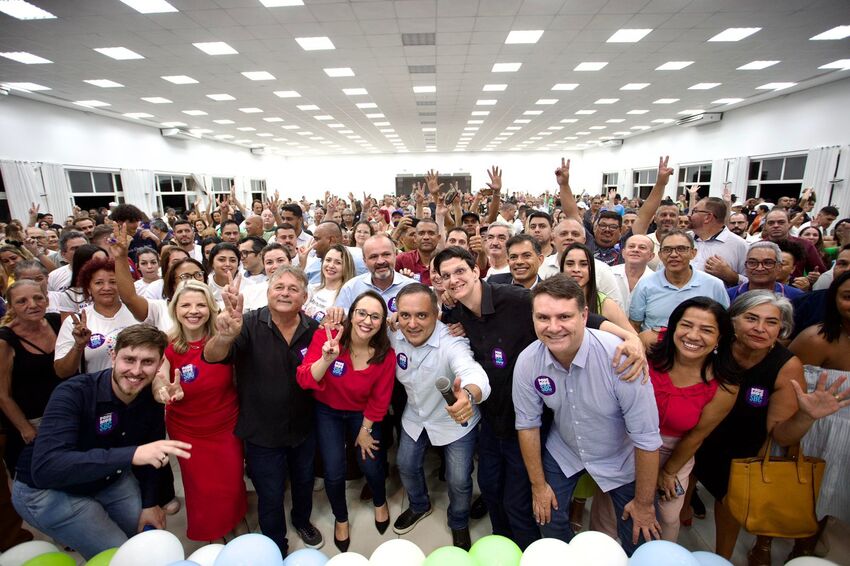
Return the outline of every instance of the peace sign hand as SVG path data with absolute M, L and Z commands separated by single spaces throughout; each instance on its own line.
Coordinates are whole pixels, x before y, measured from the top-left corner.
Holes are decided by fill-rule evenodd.
M 173 374 L 173 379 L 169 376 L 166 383 L 158 388 L 156 392 L 158 402 L 165 404 L 169 404 L 183 399 L 184 395 L 181 384 L 181 371 L 179 368 L 175 368 Z
M 555 174 L 557 182 L 559 186 L 569 186 L 570 168 L 570 160 L 562 158 L 561 162 L 561 166 L 555 170 Z
M 327 340 L 322 347 L 322 357 L 325 362 L 332 363 L 339 356 L 340 352 L 339 340 L 341 333 L 336 325 L 326 325 L 325 329 Z M 337 333 L 336 337 L 334 338 L 331 331 L 331 326 Z
M 798 382 L 792 380 L 791 383 L 797 397 L 799 409 L 810 418 L 814 420 L 828 416 L 850 405 L 850 389 L 838 390 L 847 379 L 847 376 L 839 376 L 829 388 L 825 387 L 828 375 L 826 371 L 820 374 L 815 390 L 810 393 L 805 393 Z
M 656 183 L 666 185 L 669 179 L 673 172 L 672 168 L 668 167 L 669 160 L 669 156 L 664 156 L 659 158 L 659 164 Z
M 92 335 L 91 330 L 87 328 L 87 318 L 86 311 L 82 310 L 79 317 L 74 313 L 70 314 L 73 323 L 72 336 L 74 339 L 76 346 L 81 349 L 87 346 Z

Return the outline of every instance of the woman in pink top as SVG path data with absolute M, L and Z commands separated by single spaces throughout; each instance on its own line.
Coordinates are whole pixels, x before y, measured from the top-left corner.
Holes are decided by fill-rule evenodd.
M 694 455 L 705 438 L 733 408 L 738 392 L 737 380 L 741 370 L 732 356 L 731 348 L 734 332 L 730 317 L 724 308 L 715 301 L 702 296 L 683 301 L 670 315 L 668 329 L 648 353 L 651 377 L 659 413 L 660 430 L 663 442 L 658 479 L 659 515 L 664 540 L 676 542 L 680 526 L 679 517 L 688 483 L 688 478 L 694 464 Z
M 352 441 L 357 448 L 358 462 L 373 493 L 376 527 L 382 535 L 389 524 L 389 513 L 386 500 L 384 460 L 381 455 L 381 422 L 390 404 L 395 374 L 395 354 L 390 345 L 387 330 L 387 307 L 380 295 L 372 291 L 366 291 L 355 299 L 340 332 L 328 326 L 316 332 L 296 376 L 299 385 L 306 390 L 313 390 L 316 401 L 316 424 L 318 444 L 325 468 L 325 489 L 336 520 L 334 538 L 336 546 L 344 553 L 350 544 L 347 504 L 345 498 L 345 444 Z

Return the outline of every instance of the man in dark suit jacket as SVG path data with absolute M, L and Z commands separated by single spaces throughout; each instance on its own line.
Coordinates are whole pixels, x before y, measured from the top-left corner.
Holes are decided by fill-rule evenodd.
M 526 234 L 520 234 L 509 239 L 506 245 L 510 273 L 493 275 L 488 278 L 488 282 L 492 284 L 512 284 L 531 289 L 541 280 L 538 275 L 538 271 L 544 260 L 540 244 L 533 236 Z

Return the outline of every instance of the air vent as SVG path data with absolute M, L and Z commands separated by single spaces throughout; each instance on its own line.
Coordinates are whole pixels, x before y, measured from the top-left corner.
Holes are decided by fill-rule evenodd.
M 435 112 L 419 112 L 419 116 L 424 117 L 431 116 L 435 116 L 438 114 Z
M 402 44 L 405 46 L 420 46 L 435 45 L 436 35 L 435 33 L 402 33 Z
M 432 74 L 436 73 L 436 69 L 435 65 L 409 65 L 408 68 L 410 74 Z
M 434 120 L 430 120 L 426 121 L 421 121 L 421 124 L 424 125 L 431 125 L 436 124 L 436 121 Z
M 416 101 L 417 106 L 436 106 L 436 101 Z

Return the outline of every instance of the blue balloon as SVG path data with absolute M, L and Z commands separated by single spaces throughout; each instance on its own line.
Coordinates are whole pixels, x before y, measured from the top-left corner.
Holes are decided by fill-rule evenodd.
M 692 553 L 693 557 L 696 559 L 700 566 L 733 566 L 733 563 L 716 554 L 705 551 L 697 551 Z
M 305 548 L 296 551 L 290 554 L 283 562 L 283 566 L 324 566 L 328 561 L 330 559 L 318 550 Z
M 654 540 L 640 545 L 629 560 L 629 566 L 700 566 L 700 564 L 690 551 L 679 545 L 668 541 L 658 540 Z
M 261 534 L 249 533 L 238 537 L 227 543 L 214 562 L 214 566 L 283 566 L 283 559 L 280 550 L 271 539 Z

